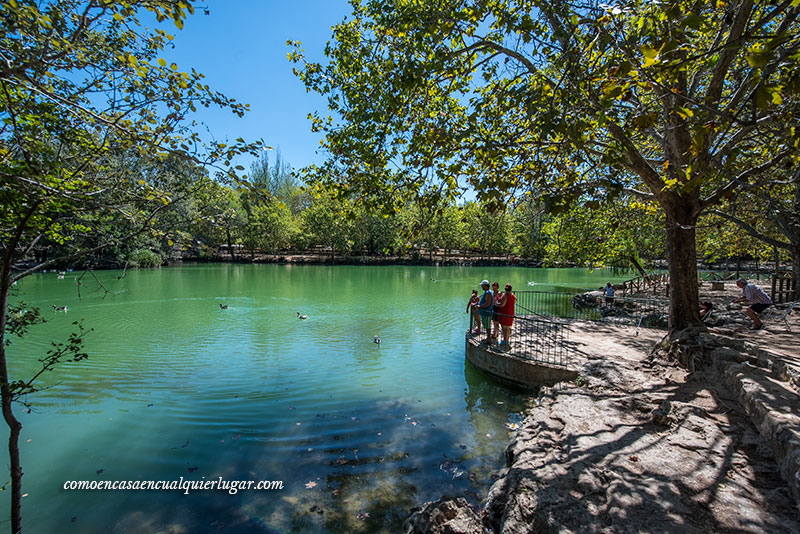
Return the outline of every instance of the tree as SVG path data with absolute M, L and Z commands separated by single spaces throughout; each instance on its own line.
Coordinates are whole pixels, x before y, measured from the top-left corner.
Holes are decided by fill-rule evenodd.
M 635 199 L 618 199 L 613 202 L 598 203 L 593 201 L 574 204 L 570 210 L 554 216 L 544 224 L 543 232 L 548 238 L 545 247 L 546 261 L 561 264 L 576 263 L 582 265 L 598 266 L 609 265 L 620 268 L 634 268 L 643 276 L 647 274 L 642 264 L 644 258 L 663 257 L 663 221 L 654 203 L 644 203 Z
M 193 187 L 192 181 L 163 183 L 166 173 L 161 172 L 171 157 L 186 158 L 232 177 L 237 169 L 230 168 L 230 160 L 242 151 L 256 149 L 239 139 L 233 144 L 206 141 L 190 129 L 192 113 L 200 106 L 222 106 L 241 116 L 247 108 L 204 85 L 202 75 L 192 70 L 186 73 L 158 56 L 172 38 L 164 29 L 145 29 L 138 20 L 139 15 L 154 16 L 159 22 L 172 21 L 179 29 L 193 9 L 191 0 L 147 0 L 124 2 L 105 0 L 10 0 L 0 3 L 0 233 L 0 388 L 3 416 L 10 429 L 9 446 L 11 485 L 11 531 L 21 532 L 22 471 L 17 443 L 22 426 L 13 413 L 13 402 L 31 389 L 24 380 L 12 380 L 8 372 L 7 336 L 14 322 L 8 302 L 9 290 L 14 282 L 48 266 L 77 260 L 149 231 L 156 216 Z M 132 174 L 119 162 L 135 153 L 151 162 L 150 172 L 140 177 Z M 44 241 L 60 244 L 60 254 L 36 262 L 32 252 Z
M 207 178 L 202 181 L 203 187 L 198 189 L 194 196 L 198 217 L 195 223 L 195 229 L 204 239 L 213 244 L 225 243 L 232 260 L 236 259 L 234 245 L 239 244 L 239 238 L 244 234 L 247 223 L 246 211 L 242 204 L 241 192 Z
M 548 209 L 560 209 L 574 199 L 612 197 L 625 190 L 655 200 L 664 212 L 670 280 L 670 327 L 673 331 L 700 324 L 698 313 L 695 229 L 700 214 L 740 190 L 768 180 L 772 169 L 797 165 L 800 131 L 797 127 L 798 63 L 797 2 L 755 3 L 750 0 L 711 3 L 674 0 L 659 2 L 628 0 L 612 5 L 590 1 L 575 3 L 534 0 L 352 1 L 353 15 L 334 28 L 334 43 L 327 46 L 328 65 L 307 63 L 297 43 L 289 59 L 304 66 L 297 72 L 308 88 L 327 95 L 332 117 L 313 116 L 313 129 L 325 132 L 330 159 L 315 175 L 330 176 L 333 167 L 360 168 L 361 172 L 336 174 L 342 189 L 353 194 L 411 191 L 422 197 L 440 189 L 454 198 L 466 184 L 474 188 L 480 199 L 494 203 L 524 185 L 534 185 Z
M 526 194 L 514 206 L 512 227 L 513 241 L 515 246 L 514 253 L 520 256 L 540 260 L 544 255 L 544 247 L 546 243 L 546 237 L 543 233 L 543 225 L 548 219 L 548 215 L 544 213 L 542 207 L 533 194 Z
M 322 188 L 316 188 L 309 193 L 312 199 L 311 205 L 302 213 L 301 223 L 305 233 L 305 246 L 326 246 L 330 248 L 331 261 L 334 257 L 337 250 L 342 253 L 348 251 L 352 243 L 351 236 L 351 221 L 347 216 L 347 211 L 352 211 L 352 207 L 343 207 L 340 198 L 332 197 L 330 192 Z
M 269 152 L 263 151 L 258 160 L 251 164 L 251 172 L 248 183 L 252 184 L 254 190 L 279 199 L 289 207 L 293 215 L 297 215 L 305 207 L 307 200 L 302 191 L 302 182 L 295 174 L 290 164 L 282 158 L 279 148 L 276 152 L 274 165 L 270 165 Z
M 792 263 L 792 273 L 796 280 L 800 274 L 800 169 L 796 169 L 790 174 L 784 177 L 781 172 L 769 182 L 746 190 L 742 195 L 727 200 L 718 209 L 710 210 L 713 214 L 734 224 L 742 231 L 765 245 L 786 251 L 790 254 Z M 796 284 L 794 299 L 800 299 L 800 284 Z
M 260 248 L 264 253 L 284 249 L 290 244 L 294 229 L 292 216 L 287 205 L 276 199 L 252 206 L 249 213 L 245 233 L 245 244 L 251 248 Z
M 469 202 L 464 205 L 463 214 L 464 233 L 471 248 L 489 255 L 506 253 L 511 248 L 510 217 L 509 213 L 504 210 L 494 210 L 490 208 L 490 203 Z

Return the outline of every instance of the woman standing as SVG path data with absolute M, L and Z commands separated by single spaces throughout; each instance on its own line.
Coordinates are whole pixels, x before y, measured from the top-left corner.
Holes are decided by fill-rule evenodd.
M 511 292 L 512 288 L 511 284 L 505 284 L 505 291 L 501 300 L 501 306 L 498 311 L 499 318 L 499 322 L 502 328 L 502 342 L 498 345 L 508 348 L 509 346 L 510 330 L 514 319 L 516 296 Z

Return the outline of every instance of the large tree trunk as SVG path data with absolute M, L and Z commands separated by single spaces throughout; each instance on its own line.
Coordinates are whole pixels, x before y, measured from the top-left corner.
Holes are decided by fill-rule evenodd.
M 671 332 L 682 330 L 690 326 L 702 324 L 699 315 L 699 304 L 697 278 L 696 239 L 695 225 L 697 218 L 685 205 L 676 204 L 666 209 L 667 220 L 666 239 L 670 290 L 669 295 L 669 328 Z
M 796 235 L 796 240 L 792 242 L 792 248 L 791 252 L 792 256 L 792 282 L 794 285 L 794 295 L 792 299 L 795 301 L 800 300 L 800 235 Z M 796 234 L 800 234 L 800 228 L 795 229 Z
M 20 422 L 14 416 L 12 406 L 12 397 L 9 382 L 6 355 L 6 341 L 5 337 L 7 318 L 8 293 L 10 285 L 10 270 L 6 264 L 0 270 L 0 398 L 3 416 L 10 430 L 8 445 L 11 482 L 11 533 L 16 534 L 22 532 L 21 521 L 21 508 L 22 472 L 18 442 L 22 426 Z
M 800 180 L 795 184 L 794 199 L 794 203 L 793 216 L 790 221 L 790 239 L 792 263 L 792 279 L 795 290 L 793 300 L 800 300 Z

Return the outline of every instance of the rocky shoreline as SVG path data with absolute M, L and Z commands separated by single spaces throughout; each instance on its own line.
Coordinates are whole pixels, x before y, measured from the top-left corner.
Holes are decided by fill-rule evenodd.
M 665 332 L 645 329 L 636 337 L 628 327 L 575 323 L 569 338 L 580 358 L 578 381 L 543 390 L 505 452 L 506 466 L 490 489 L 482 508 L 474 511 L 462 497 L 447 497 L 414 511 L 405 524 L 405 533 L 498 533 L 509 534 L 539 532 L 800 532 L 800 452 L 797 337 L 779 338 L 784 333 L 776 331 L 770 340 L 783 339 L 787 350 L 765 351 L 756 340 L 721 334 L 700 334 L 694 346 L 672 345 L 670 350 L 653 350 Z

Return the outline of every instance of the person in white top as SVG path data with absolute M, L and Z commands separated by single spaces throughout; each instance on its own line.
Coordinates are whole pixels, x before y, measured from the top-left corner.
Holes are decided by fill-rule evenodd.
M 741 278 L 736 281 L 736 285 L 742 290 L 742 296 L 733 300 L 733 302 L 739 302 L 748 301 L 752 304 L 744 310 L 746 314 L 754 323 L 751 329 L 758 330 L 764 326 L 758 315 L 760 313 L 773 304 L 772 300 L 765 292 L 755 285 L 750 283 L 745 279 Z

